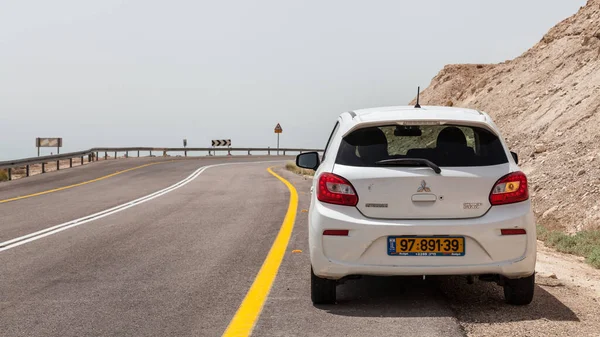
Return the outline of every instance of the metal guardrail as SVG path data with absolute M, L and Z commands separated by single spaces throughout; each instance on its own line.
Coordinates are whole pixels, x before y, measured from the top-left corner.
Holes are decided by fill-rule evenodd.
M 153 156 L 153 152 L 161 153 L 162 156 L 167 156 L 167 152 L 182 152 L 186 158 L 188 152 L 207 152 L 209 156 L 214 155 L 218 152 L 226 152 L 229 156 L 233 152 L 245 152 L 249 155 L 253 152 L 264 152 L 269 156 L 272 152 L 277 155 L 280 151 L 284 155 L 288 152 L 296 152 L 300 153 L 307 152 L 323 152 L 322 149 L 281 148 L 280 149 L 270 148 L 165 148 L 143 147 L 125 147 L 121 148 L 93 148 L 88 150 L 54 155 L 27 158 L 5 161 L 0 161 L 0 169 L 7 169 L 9 181 L 12 179 L 12 169 L 26 167 L 25 175 L 30 176 L 30 165 L 42 164 L 42 174 L 46 171 L 45 167 L 47 163 L 56 161 L 57 170 L 60 170 L 60 161 L 69 159 L 69 166 L 72 167 L 74 158 L 79 158 L 82 166 L 84 162 L 84 157 L 88 156 L 88 162 L 98 161 L 102 154 L 104 154 L 104 160 L 108 159 L 108 153 L 114 154 L 114 158 L 117 158 L 118 153 L 125 153 L 125 157 L 129 157 L 130 152 L 137 153 L 137 157 L 140 157 L 140 152 L 148 152 L 149 156 Z

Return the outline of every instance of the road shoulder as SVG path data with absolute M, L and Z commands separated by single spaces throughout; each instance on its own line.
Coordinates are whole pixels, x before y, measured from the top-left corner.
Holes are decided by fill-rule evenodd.
M 463 278 L 450 278 L 443 283 L 441 288 L 447 297 L 460 323 L 464 328 L 468 336 L 599 336 L 600 327 L 600 272 L 583 262 L 583 258 L 557 252 L 545 246 L 542 242 L 538 242 L 538 260 L 536 268 L 536 292 L 533 302 L 527 306 L 510 306 L 504 303 L 502 289 L 494 284 L 479 282 L 468 286 Z

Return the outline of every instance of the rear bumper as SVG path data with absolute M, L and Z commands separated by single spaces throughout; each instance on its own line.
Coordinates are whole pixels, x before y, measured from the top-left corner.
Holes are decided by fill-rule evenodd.
M 531 210 L 530 201 L 509 205 L 492 207 L 488 213 L 481 217 L 472 219 L 432 220 L 381 220 L 365 218 L 357 209 L 341 206 L 322 204 L 316 200 L 311 206 L 309 222 L 309 241 L 311 261 L 316 276 L 332 279 L 338 279 L 351 275 L 393 276 L 398 275 L 463 275 L 498 274 L 510 278 L 526 277 L 534 273 L 536 260 L 536 243 L 535 220 Z M 391 235 L 407 235 L 430 236 L 445 235 L 464 236 L 466 249 L 465 256 L 387 256 L 387 237 Z M 527 235 L 502 236 L 499 230 L 504 228 L 525 228 Z M 325 229 L 349 229 L 349 236 L 322 236 Z

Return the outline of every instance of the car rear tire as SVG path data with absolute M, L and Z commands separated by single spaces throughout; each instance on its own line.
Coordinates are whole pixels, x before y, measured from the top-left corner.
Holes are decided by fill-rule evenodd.
M 535 282 L 535 274 L 528 277 L 516 279 L 505 279 L 504 286 L 504 290 L 505 300 L 508 304 L 517 305 L 526 305 L 531 303 L 533 299 L 534 294 Z
M 335 304 L 336 300 L 336 289 L 337 281 L 328 279 L 322 278 L 315 275 L 311 265 L 311 297 L 313 304 Z

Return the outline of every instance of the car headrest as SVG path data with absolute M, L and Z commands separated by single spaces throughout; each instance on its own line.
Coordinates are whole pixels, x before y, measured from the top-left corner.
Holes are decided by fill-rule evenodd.
M 439 134 L 437 138 L 437 143 L 436 145 L 438 148 L 448 146 L 467 146 L 467 141 L 465 136 L 463 132 L 459 128 L 455 127 L 445 127 Z
M 387 138 L 382 130 L 378 128 L 368 128 L 361 132 L 360 137 L 360 142 L 357 147 L 360 157 L 369 162 L 373 161 L 377 161 L 389 158 L 388 149 L 388 143 Z

